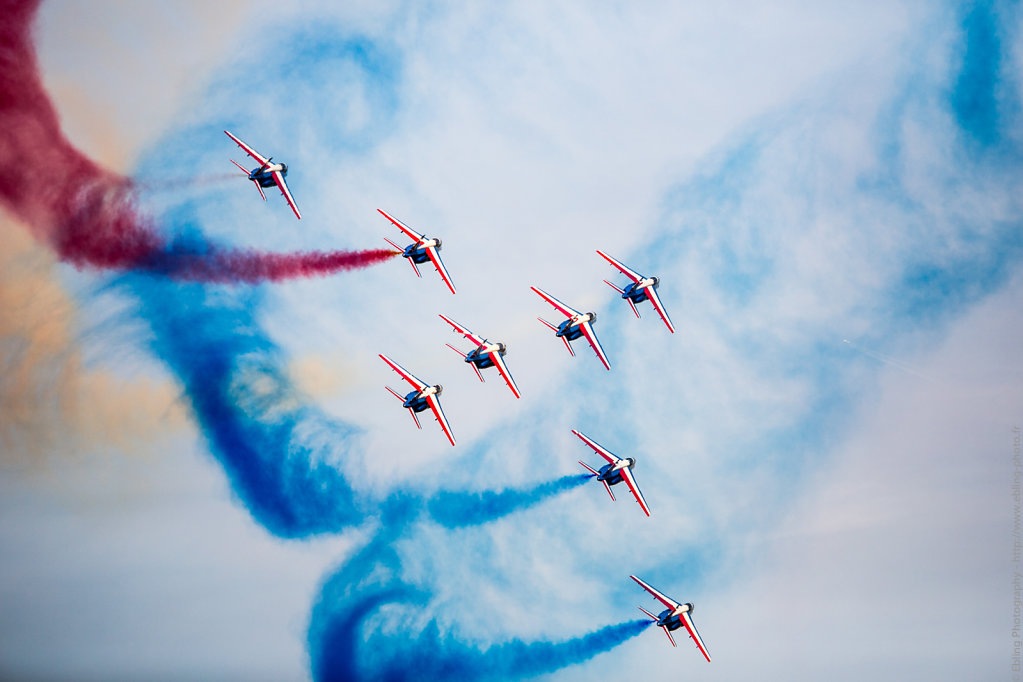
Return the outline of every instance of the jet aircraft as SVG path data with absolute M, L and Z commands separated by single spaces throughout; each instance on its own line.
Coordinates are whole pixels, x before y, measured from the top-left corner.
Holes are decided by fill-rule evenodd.
M 492 366 L 496 367 L 517 399 L 522 397 L 513 379 L 503 358 L 506 351 L 505 343 L 491 343 L 486 339 L 477 335 L 442 314 L 440 317 L 452 327 L 454 331 L 462 335 L 476 345 L 476 348 L 467 354 L 450 344 L 446 345 L 456 351 L 475 371 L 482 383 L 484 379 L 480 370 Z
M 433 410 L 434 415 L 451 444 L 455 446 L 455 440 L 448 422 L 443 412 L 438 398 L 443 389 L 441 385 L 429 385 L 417 378 L 385 355 L 381 354 L 378 356 L 384 361 L 415 389 L 403 396 L 389 387 L 385 386 L 389 392 L 403 402 L 403 407 L 407 408 L 412 416 L 418 428 L 422 428 L 416 413 L 423 411 L 429 408 Z
M 616 500 L 610 487 L 624 481 L 640 506 L 647 516 L 650 517 L 650 510 L 635 480 L 632 470 L 636 462 L 634 458 L 619 458 L 594 441 L 578 431 L 571 431 L 598 454 L 606 460 L 607 464 L 597 471 L 581 461 L 578 462 L 603 483 L 612 500 Z
M 568 306 L 535 286 L 530 288 L 568 318 L 556 326 L 539 317 L 537 319 L 553 331 L 557 337 L 562 339 L 571 355 L 575 355 L 569 341 L 585 336 L 587 340 L 607 370 L 610 370 L 610 364 L 597 338 L 592 326 L 596 319 L 596 314 L 592 312 L 583 314 Z
M 663 628 L 673 646 L 677 646 L 670 632 L 684 626 L 708 662 L 712 661 L 703 641 L 698 632 L 692 619 L 694 607 L 692 603 L 681 604 L 667 597 L 632 574 L 630 577 L 658 601 L 667 608 L 656 616 L 641 607 L 638 607 L 659 626 Z
M 601 251 L 597 249 L 598 254 L 610 263 L 632 281 L 623 289 L 607 280 L 603 281 L 616 290 L 629 304 L 636 316 L 640 317 L 636 304 L 645 300 L 649 300 L 672 334 L 675 330 L 666 311 L 657 294 L 656 290 L 659 285 L 659 277 L 645 277 L 632 270 L 620 262 Z
M 301 219 L 301 214 L 286 184 L 285 177 L 289 171 L 285 163 L 272 163 L 272 158 L 264 157 L 231 133 L 225 130 L 224 132 L 240 147 L 261 165 L 250 171 L 233 160 L 230 160 L 248 176 L 249 180 L 253 181 L 264 201 L 267 201 L 262 188 L 277 186 L 298 219 Z
M 381 214 L 390 221 L 409 238 L 414 239 L 413 243 L 404 248 L 399 246 L 389 239 L 384 238 L 389 244 L 400 252 L 403 257 L 407 259 L 418 276 L 423 277 L 416 265 L 431 261 L 450 290 L 452 294 L 456 293 L 455 288 L 447 271 L 439 255 L 439 251 L 442 247 L 442 242 L 440 238 L 428 238 L 424 235 L 414 231 L 401 221 L 391 216 L 382 210 L 378 209 Z

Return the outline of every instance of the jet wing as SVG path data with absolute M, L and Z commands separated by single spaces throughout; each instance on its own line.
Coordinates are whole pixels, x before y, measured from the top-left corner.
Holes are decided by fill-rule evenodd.
M 531 289 L 554 307 L 565 316 L 570 318 L 580 314 L 579 312 L 538 288 L 536 287 L 531 287 Z
M 269 160 L 268 158 L 261 155 L 245 143 L 229 132 L 225 130 L 224 132 L 240 147 L 249 155 L 261 164 L 261 166 L 267 164 Z
M 447 271 L 441 259 L 437 250 L 433 245 L 425 249 L 429 257 L 452 294 L 456 293 L 455 288 Z
M 401 221 L 389 215 L 381 209 L 377 211 L 391 222 L 408 237 L 412 239 L 417 243 L 425 239 L 425 235 L 423 234 L 417 233 L 410 228 Z
M 630 578 L 634 580 L 638 584 L 666 607 L 673 610 L 677 609 L 680 605 L 679 603 L 667 597 L 658 591 L 635 576 L 631 574 Z
M 397 372 L 411 385 L 417 390 L 421 391 L 428 386 L 426 383 L 417 378 L 399 365 L 383 354 L 378 356 L 385 361 L 391 368 Z
M 301 219 L 301 215 L 297 206 L 288 188 L 283 174 L 279 171 L 274 171 L 272 176 L 285 199 L 295 214 L 298 219 Z
M 576 430 L 572 430 L 572 433 L 578 437 L 599 455 L 605 459 L 610 464 L 615 464 L 620 461 L 620 459 L 602 446 L 580 432 Z
M 681 616 L 684 625 L 697 646 L 708 662 L 711 662 L 711 657 L 693 622 L 689 612 L 684 612 Z
M 427 397 L 427 401 L 430 407 L 433 411 L 436 418 L 452 446 L 455 446 L 455 440 L 449 424 L 443 412 L 436 394 L 431 393 Z
M 638 503 L 648 517 L 651 515 L 649 508 L 637 484 L 631 469 L 627 466 L 620 470 L 624 480 Z
M 460 325 L 442 314 L 438 315 L 452 327 L 455 331 L 471 341 L 474 345 L 478 347 L 484 343 L 485 339 L 475 334 L 466 328 Z
M 663 305 L 660 300 L 653 285 L 645 290 L 647 295 L 653 306 L 667 326 L 671 333 L 676 332 Z
M 495 350 L 488 353 L 489 357 L 504 379 L 516 398 L 521 398 L 521 395 L 512 377 L 500 352 Z
M 634 282 L 638 282 L 642 280 L 643 276 L 629 268 L 620 262 L 601 251 L 597 249 L 596 253 L 605 259 L 623 274 Z
M 612 368 L 595 334 L 589 321 L 579 323 L 584 335 L 595 352 L 608 371 Z

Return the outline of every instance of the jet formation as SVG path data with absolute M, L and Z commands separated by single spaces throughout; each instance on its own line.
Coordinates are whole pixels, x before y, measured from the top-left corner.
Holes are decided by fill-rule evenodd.
M 452 447 L 457 442 L 440 402 L 443 386 L 423 381 L 386 355 L 379 354 L 380 358 L 413 389 L 405 393 L 384 386 L 409 412 L 417 427 L 422 428 L 418 415 L 429 410 Z M 463 350 L 447 343 L 474 371 L 481 382 L 485 381 L 482 371 L 494 367 L 517 400 L 522 396 L 505 360 L 507 345 L 501 342 L 492 342 L 443 314 L 438 315 L 455 332 L 473 344 L 471 349 Z M 611 371 L 611 364 L 595 333 L 596 313 L 578 311 L 534 285 L 531 289 L 565 318 L 556 325 L 540 317 L 536 318 L 562 340 L 571 355 L 575 355 L 571 342 L 583 337 L 606 370 Z M 619 457 L 583 433 L 573 429 L 572 433 L 606 462 L 597 469 L 580 460 L 579 462 L 595 480 L 600 482 L 614 502 L 613 486 L 623 483 L 648 518 L 651 511 L 633 473 L 636 457 Z M 457 294 L 452 279 L 440 256 L 442 239 L 415 232 L 405 223 L 379 208 L 379 213 L 401 231 L 412 242 L 403 247 L 385 237 L 386 241 L 410 264 L 418 277 L 423 278 L 418 265 L 432 263 L 450 293 Z M 693 603 L 678 603 L 633 575 L 629 576 L 665 608 L 656 615 L 640 607 L 641 611 L 665 632 L 672 646 L 677 646 L 671 632 L 684 628 L 708 663 L 711 657 L 692 620 Z M 603 281 L 616 290 L 639 318 L 637 304 L 649 301 L 670 332 L 674 333 L 675 329 L 657 292 L 660 281 L 658 277 L 642 275 L 599 249 L 597 254 L 631 281 L 621 287 L 609 281 Z M 287 165 L 260 154 L 227 130 L 226 134 L 260 165 L 250 170 L 231 160 L 254 184 L 265 202 L 264 188 L 277 186 L 297 218 L 301 220 L 301 214 L 286 183 Z

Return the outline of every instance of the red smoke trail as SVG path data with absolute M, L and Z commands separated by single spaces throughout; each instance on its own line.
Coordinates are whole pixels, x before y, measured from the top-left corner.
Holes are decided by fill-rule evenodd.
M 269 254 L 243 250 L 218 250 L 212 249 L 203 254 L 179 254 L 172 252 L 164 253 L 141 268 L 162 273 L 172 278 L 206 282 L 255 282 L 322 276 L 340 271 L 369 266 L 392 257 L 399 252 L 388 249 L 349 252 Z
M 57 113 L 41 84 L 31 33 L 31 23 L 41 0 L 0 0 L 0 202 L 31 229 L 36 238 L 52 246 L 61 259 L 80 267 L 151 270 L 176 278 L 209 281 L 261 281 L 318 275 L 370 265 L 396 254 L 392 251 L 264 254 L 253 251 L 235 251 L 208 246 L 203 253 L 185 253 L 170 249 L 148 220 L 141 218 L 131 201 L 132 181 L 98 166 L 72 146 L 62 133 Z

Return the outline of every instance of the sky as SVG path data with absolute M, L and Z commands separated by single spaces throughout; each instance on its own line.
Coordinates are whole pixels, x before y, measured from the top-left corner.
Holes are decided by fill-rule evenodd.
M 1014 576 L 1023 570 L 1012 554 L 1023 384 L 1021 9 L 1011 2 L 620 4 L 303 3 L 117 3 L 43 0 L 33 26 L 42 83 L 71 146 L 134 187 L 126 212 L 176 254 L 235 248 L 260 254 L 377 249 L 400 236 L 377 208 L 444 242 L 442 255 L 459 293 L 453 297 L 431 270 L 420 281 L 400 258 L 332 275 L 265 283 L 185 281 L 131 266 L 101 267 L 72 259 L 9 202 L 0 213 L 0 679 L 627 679 L 665 674 L 713 679 L 1008 679 L 1014 660 Z M 443 391 L 442 402 L 458 443 L 453 449 L 430 418 L 419 431 L 382 386 L 401 383 L 376 355 L 382 352 Z M 576 462 L 597 463 L 572 428 L 630 458 L 653 515 L 648 519 L 625 493 L 614 504 Z M 613 367 L 608 373 L 579 341 L 574 359 L 535 317 L 557 318 L 530 285 L 599 317 L 594 326 Z M 684 635 L 674 650 L 636 608 L 657 606 L 629 577 L 632 573 L 694 609 L 694 619 L 714 661 L 708 664 Z M 437 317 L 442 313 L 509 348 L 507 362 L 524 396 L 518 401 L 491 369 L 484 384 L 443 344 L 469 347 Z M 264 205 L 228 160 L 243 161 L 224 129 L 286 164 L 302 221 L 271 191 Z M 678 331 L 671 335 L 646 303 L 638 320 L 602 279 L 623 283 L 596 248 L 661 281 L 658 291 Z

